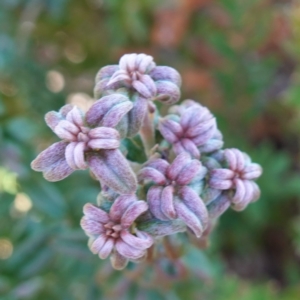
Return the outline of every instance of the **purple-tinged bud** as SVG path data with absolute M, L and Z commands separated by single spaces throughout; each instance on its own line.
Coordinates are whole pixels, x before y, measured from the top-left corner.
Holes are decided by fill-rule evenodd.
M 144 54 L 137 54 L 133 53 L 122 56 L 119 62 L 119 65 L 108 66 L 100 69 L 96 77 L 95 94 L 97 98 L 106 94 L 110 89 L 115 91 L 123 87 L 125 88 L 134 90 L 139 96 L 139 97 L 151 100 L 156 100 L 170 104 L 177 102 L 180 97 L 180 92 L 181 78 L 178 72 L 172 68 L 163 66 L 157 68 L 151 56 Z
M 74 107 L 73 105 L 69 104 L 68 104 L 64 106 L 57 112 L 53 111 L 49 112 L 45 115 L 45 120 L 47 125 L 54 131 L 54 129 L 58 124 L 60 121 L 65 120 L 67 115 Z
M 133 107 L 132 102 L 125 95 L 119 94 L 110 94 L 112 95 L 105 96 L 100 99 L 95 103 L 92 106 L 89 110 L 86 115 L 86 119 L 87 123 L 91 126 L 98 126 L 115 127 L 121 120 Z
M 196 158 L 200 158 L 200 153 L 202 152 L 206 153 L 215 151 L 219 149 L 223 146 L 222 136 L 217 128 L 215 119 L 208 109 L 193 101 L 187 100 L 182 105 L 171 108 L 170 111 L 178 114 L 179 118 L 173 115 L 169 115 L 159 121 L 159 129 L 164 138 L 173 145 L 173 150 L 177 155 L 184 152 L 188 153 Z
M 210 219 L 214 219 L 217 218 L 225 212 L 230 206 L 231 201 L 230 197 L 226 194 L 220 194 L 216 199 L 206 206 L 209 214 Z
M 131 137 L 137 134 L 141 127 L 143 123 L 148 107 L 148 101 L 144 98 L 140 97 L 136 95 L 132 97 L 133 103 L 133 107 L 122 121 L 124 121 L 120 123 L 120 129 L 124 131 L 126 136 Z
M 117 150 L 111 150 L 101 151 L 97 154 L 88 155 L 87 159 L 90 169 L 96 177 L 102 183 L 108 186 L 118 193 L 123 194 L 130 194 L 136 192 L 137 184 L 135 175 L 126 159 L 120 151 L 121 150 L 115 149 Z
M 136 178 L 127 161 L 118 149 L 120 146 L 120 137 L 119 133 L 116 129 L 108 127 L 99 127 L 91 128 L 90 125 L 95 121 L 99 126 L 110 125 L 116 125 L 124 115 L 124 105 L 121 108 L 117 105 L 127 104 L 132 107 L 131 102 L 125 97 L 118 95 L 112 98 L 115 102 L 114 105 L 109 105 L 105 99 L 97 102 L 87 113 L 87 118 L 77 107 L 67 106 L 63 107 L 58 113 L 52 111 L 46 115 L 46 122 L 60 138 L 65 141 L 56 143 L 45 150 L 33 161 L 31 165 L 34 170 L 43 172 L 46 179 L 50 181 L 58 181 L 70 175 L 74 170 L 90 168 L 101 182 L 112 188 L 117 192 L 127 194 L 135 192 L 137 185 Z M 121 99 L 121 103 L 115 103 Z M 99 113 L 99 117 L 97 120 L 97 113 Z M 103 106 L 97 104 L 100 102 Z
M 36 171 L 43 172 L 44 178 L 49 181 L 58 181 L 63 179 L 70 175 L 74 170 L 74 169 L 70 167 L 65 158 L 65 153 L 68 143 L 63 141 L 55 143 L 39 154 L 37 158 L 31 163 L 31 168 Z
M 181 218 L 191 230 L 199 237 L 207 225 L 208 215 L 204 203 L 193 188 L 195 184 L 195 179 L 202 181 L 206 173 L 205 169 L 199 161 L 191 158 L 189 154 L 183 153 L 175 158 L 171 165 L 166 160 L 158 159 L 152 159 L 145 164 L 138 174 L 138 181 L 149 181 L 156 184 L 149 188 L 147 195 L 147 200 L 150 210 L 154 217 L 160 220 L 169 220 Z
M 252 163 L 249 157 L 238 149 L 225 149 L 223 152 L 223 160 L 228 164 L 228 169 L 222 168 L 211 169 L 210 172 L 209 187 L 220 190 L 228 190 L 233 189 L 235 192 L 231 199 L 233 209 L 238 210 L 243 210 L 249 203 L 257 200 L 260 196 L 260 190 L 256 183 L 253 180 L 257 179 L 262 173 L 262 169 L 261 166 L 255 163 Z
M 119 270 L 125 268 L 129 260 L 136 260 L 146 255 L 147 249 L 151 247 L 153 243 L 153 238 L 146 232 L 138 230 L 134 225 L 135 220 L 142 214 L 146 212 L 148 208 L 147 202 L 142 201 L 138 201 L 134 195 L 122 195 L 115 200 L 110 209 L 109 213 L 91 204 L 86 204 L 84 207 L 84 216 L 81 221 L 81 226 L 87 235 L 91 237 L 90 248 L 94 254 L 98 254 L 101 259 L 105 259 L 112 254 L 111 260 L 113 267 Z

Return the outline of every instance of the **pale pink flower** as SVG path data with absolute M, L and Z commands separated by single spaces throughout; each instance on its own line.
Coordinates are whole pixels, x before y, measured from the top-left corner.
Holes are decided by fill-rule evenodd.
M 91 170 L 100 181 L 120 193 L 133 193 L 136 189 L 136 178 L 127 161 L 118 148 L 120 145 L 120 137 L 119 132 L 115 129 L 107 126 L 114 126 L 132 106 L 131 101 L 124 102 L 127 106 L 122 105 L 120 109 L 116 109 L 113 105 L 106 107 L 102 104 L 102 114 L 100 114 L 99 103 L 101 106 L 101 100 L 92 106 L 85 116 L 77 107 L 70 105 L 64 106 L 58 113 L 53 111 L 46 114 L 45 119 L 48 125 L 63 141 L 55 143 L 39 154 L 37 158 L 32 162 L 31 166 L 34 170 L 43 172 L 45 178 L 50 181 L 59 181 L 71 174 L 74 170 L 90 168 Z M 93 127 L 95 119 L 98 127 Z M 123 96 L 117 95 L 119 98 Z
M 234 190 L 234 194 L 231 199 L 233 209 L 238 210 L 243 210 L 249 203 L 257 200 L 260 196 L 260 190 L 257 184 L 253 180 L 257 179 L 262 173 L 262 169 L 260 165 L 251 162 L 249 156 L 237 149 L 225 149 L 223 153 L 224 161 L 228 164 L 228 168 L 220 168 L 212 169 L 210 172 L 209 187 L 220 190 Z
M 171 108 L 170 112 L 175 114 L 167 115 L 166 117 L 160 120 L 159 127 L 160 132 L 167 141 L 172 144 L 175 154 L 186 152 L 196 158 L 200 158 L 201 152 L 212 152 L 220 149 L 223 145 L 222 136 L 220 132 L 217 128 L 215 117 L 210 112 L 207 108 L 191 100 L 186 100 L 182 105 Z
M 109 214 L 100 208 L 88 203 L 84 207 L 84 216 L 81 220 L 81 226 L 85 232 L 91 239 L 89 243 L 90 249 L 94 254 L 98 254 L 101 259 L 106 259 L 109 255 L 113 266 L 116 269 L 122 269 L 127 265 L 128 260 L 137 261 L 146 255 L 148 248 L 152 246 L 153 242 L 153 238 L 148 233 L 139 230 L 135 227 L 134 223 L 137 218 L 148 210 L 148 204 L 144 201 L 138 201 L 135 195 L 122 195 L 115 200 L 110 209 Z
M 165 66 L 157 66 L 153 61 L 153 57 L 145 54 L 138 54 L 135 53 L 131 54 L 126 54 L 121 57 L 118 65 L 112 65 L 101 68 L 96 77 L 96 84 L 95 91 L 97 95 L 101 95 L 106 90 L 112 89 L 115 90 L 121 87 L 133 88 L 142 98 L 157 100 L 170 104 L 178 101 L 180 97 L 180 92 L 179 88 L 181 84 L 181 78 L 178 72 L 173 68 Z
M 128 128 L 126 135 L 131 137 L 137 133 L 141 126 L 147 110 L 154 111 L 155 107 L 152 101 L 156 100 L 168 104 L 176 103 L 180 97 L 180 92 L 181 78 L 178 72 L 173 68 L 165 66 L 156 66 L 151 56 L 144 54 L 137 54 L 133 53 L 122 56 L 118 65 L 112 65 L 101 68 L 96 77 L 95 94 L 96 98 L 115 92 L 124 92 L 124 88 L 127 91 L 133 104 L 133 108 L 128 112 L 126 120 Z
M 160 159 L 153 159 L 146 163 L 137 176 L 140 181 L 146 180 L 154 183 L 147 192 L 147 200 L 150 210 L 155 218 L 162 220 L 167 220 L 179 218 L 183 220 L 198 238 L 205 229 L 208 221 L 208 214 L 205 206 L 194 187 L 202 184 L 206 171 L 199 160 L 191 159 L 190 154 L 182 153 L 175 158 L 171 165 L 166 160 Z

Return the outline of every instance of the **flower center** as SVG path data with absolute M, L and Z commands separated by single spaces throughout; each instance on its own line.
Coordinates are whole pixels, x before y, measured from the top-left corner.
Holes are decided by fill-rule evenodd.
M 141 74 L 140 75 L 139 71 L 133 70 L 135 71 L 131 71 L 129 74 L 131 78 L 132 82 L 133 81 L 139 80 L 139 78 Z
M 120 224 L 116 224 L 113 222 L 109 222 L 103 226 L 107 229 L 106 230 L 105 232 L 106 236 L 115 238 L 115 239 L 119 238 L 121 230 L 122 230 L 122 226 Z
M 88 135 L 88 133 L 90 129 L 86 127 L 80 127 L 80 131 L 77 135 L 77 141 L 80 142 L 88 142 L 90 139 Z
M 235 171 L 234 178 L 232 179 L 238 179 L 242 177 L 243 173 L 240 171 Z

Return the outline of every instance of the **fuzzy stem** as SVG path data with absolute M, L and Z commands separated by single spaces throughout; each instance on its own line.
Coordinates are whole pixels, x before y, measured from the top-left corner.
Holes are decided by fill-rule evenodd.
M 145 150 L 147 156 L 149 156 L 151 152 L 151 150 L 155 145 L 155 137 L 154 120 L 153 122 L 154 117 L 154 113 L 148 112 L 147 112 L 143 121 L 143 123 L 140 130 L 140 134 Z

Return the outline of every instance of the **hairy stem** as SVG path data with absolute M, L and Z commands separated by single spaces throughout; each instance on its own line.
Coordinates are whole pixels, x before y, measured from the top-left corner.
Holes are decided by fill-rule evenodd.
M 154 120 L 153 122 L 154 117 L 154 113 L 150 112 L 147 112 L 143 121 L 143 122 L 142 126 L 140 130 L 140 134 L 145 150 L 147 156 L 149 156 L 151 152 L 151 150 L 155 145 L 155 137 Z

